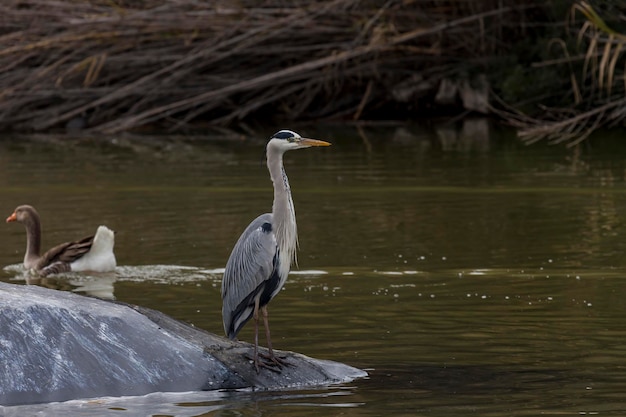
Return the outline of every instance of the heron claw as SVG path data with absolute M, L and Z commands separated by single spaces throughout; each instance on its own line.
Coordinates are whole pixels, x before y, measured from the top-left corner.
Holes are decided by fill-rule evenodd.
M 272 354 L 267 354 L 259 353 L 259 356 L 263 358 L 267 364 L 268 363 L 271 366 L 277 367 L 282 370 L 283 367 L 294 366 L 286 360 L 286 356 L 279 356 Z
M 251 355 L 246 352 L 245 357 L 253 362 L 258 375 L 260 372 L 260 368 L 263 368 L 279 374 L 282 372 L 283 367 L 294 366 L 286 360 L 286 356 L 279 357 L 279 356 L 260 353 L 258 355 L 262 360 Z

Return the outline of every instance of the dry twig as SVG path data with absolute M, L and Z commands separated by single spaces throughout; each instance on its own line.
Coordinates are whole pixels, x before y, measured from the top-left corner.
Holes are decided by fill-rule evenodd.
M 227 2 L 200 2 L 193 0 L 149 0 L 120 3 L 95 0 L 6 0 L 0 7 L 0 128 L 39 131 L 60 127 L 77 119 L 84 121 L 91 131 L 115 133 L 158 122 L 175 129 L 197 120 L 218 124 L 232 123 L 255 114 L 271 114 L 283 118 L 335 117 L 342 115 L 363 117 L 370 102 L 380 104 L 393 100 L 388 91 L 415 72 L 427 73 L 434 63 L 443 67 L 446 63 L 476 53 L 467 47 L 470 41 L 495 51 L 498 41 L 490 41 L 489 32 L 498 32 L 504 15 L 516 15 L 515 0 L 488 1 L 470 0 L 451 1 L 450 14 L 442 14 L 442 2 L 390 0 L 383 4 L 375 1 L 341 0 L 283 2 L 279 0 Z M 451 58 L 432 56 L 443 48 Z M 420 56 L 428 57 L 428 63 L 420 63 Z M 133 7 L 115 4 L 140 4 Z

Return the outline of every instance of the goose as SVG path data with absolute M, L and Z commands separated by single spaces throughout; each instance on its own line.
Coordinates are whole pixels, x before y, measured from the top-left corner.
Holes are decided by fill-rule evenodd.
M 113 250 L 114 246 L 114 232 L 105 226 L 99 226 L 94 236 L 90 236 L 77 241 L 62 243 L 50 249 L 40 256 L 41 240 L 41 224 L 39 215 L 35 208 L 29 205 L 21 205 L 6 219 L 6 223 L 15 222 L 22 223 L 26 229 L 27 241 L 26 251 L 23 264 L 27 270 L 34 271 L 44 277 L 52 274 L 73 271 L 83 271 L 106 272 L 113 271 L 117 265 Z

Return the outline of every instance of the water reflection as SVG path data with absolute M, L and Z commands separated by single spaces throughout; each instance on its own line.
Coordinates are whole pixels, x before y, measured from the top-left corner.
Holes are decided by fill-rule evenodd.
M 320 412 L 329 412 L 328 408 L 352 408 L 360 406 L 364 403 L 354 402 L 354 395 L 352 387 L 328 387 L 315 390 L 287 391 L 279 392 L 247 390 L 175 393 L 155 393 L 137 397 L 106 397 L 89 400 L 77 400 L 59 403 L 23 406 L 1 407 L 4 417 L 13 417 L 29 415 L 63 416 L 68 415 L 110 416 L 114 414 L 130 416 L 166 416 L 189 417 L 215 415 L 255 415 L 264 414 L 258 409 L 263 408 L 289 410 L 299 410 L 298 415 L 306 415 L 308 409 L 313 409 L 313 414 Z

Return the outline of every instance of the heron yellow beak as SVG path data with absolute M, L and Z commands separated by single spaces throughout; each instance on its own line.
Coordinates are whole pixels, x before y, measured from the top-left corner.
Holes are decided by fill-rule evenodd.
M 298 142 L 301 144 L 307 146 L 329 146 L 332 144 L 330 143 L 325 141 L 307 138 L 303 138 Z
M 11 222 L 17 221 L 17 216 L 15 212 L 9 216 L 6 220 L 7 224 L 9 222 Z

